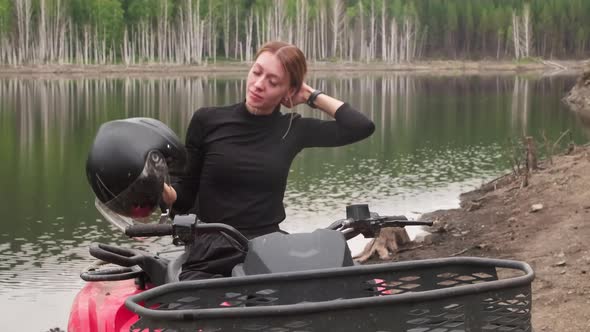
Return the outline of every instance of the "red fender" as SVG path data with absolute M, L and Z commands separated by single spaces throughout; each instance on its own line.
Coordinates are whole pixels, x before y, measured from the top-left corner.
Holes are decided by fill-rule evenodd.
M 75 298 L 71 309 L 67 332 L 111 332 L 130 331 L 131 325 L 138 320 L 138 316 L 127 309 L 124 305 L 125 301 L 129 296 L 140 293 L 144 290 L 138 289 L 134 280 L 124 280 L 120 281 L 88 282 Z

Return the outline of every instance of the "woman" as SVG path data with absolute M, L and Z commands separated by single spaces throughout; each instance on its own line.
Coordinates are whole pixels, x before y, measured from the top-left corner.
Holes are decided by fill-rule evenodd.
M 201 221 L 210 223 L 215 222 L 228 224 L 236 228 L 249 238 L 279 231 L 279 223 L 285 219 L 283 200 L 289 171 L 293 158 L 305 147 L 332 147 L 346 145 L 370 136 L 374 130 L 374 125 L 370 120 L 347 104 L 307 85 L 304 80 L 307 69 L 305 57 L 297 47 L 283 42 L 269 42 L 261 47 L 248 74 L 246 97 L 245 101 L 231 106 L 202 108 L 194 113 L 187 132 L 186 143 L 188 158 L 186 172 L 174 178 L 171 187 L 165 186 L 163 199 L 176 213 L 185 213 L 194 206 Z M 213 276 L 229 276 L 234 265 L 243 260 L 243 253 L 236 249 L 233 243 L 222 234 L 202 235 L 189 251 L 189 256 L 180 276 L 180 280 L 205 278 Z M 318 109 L 333 117 L 337 121 L 326 121 L 313 118 L 304 118 L 295 113 L 285 114 L 280 113 L 281 105 L 290 108 L 303 103 Z

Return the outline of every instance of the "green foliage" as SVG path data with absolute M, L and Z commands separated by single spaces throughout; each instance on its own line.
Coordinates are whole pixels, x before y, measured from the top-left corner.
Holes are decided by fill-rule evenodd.
M 346 8 L 346 15 L 348 19 L 352 19 L 356 18 L 359 14 L 359 10 L 358 6 L 352 6 Z
M 415 2 L 411 1 L 410 1 L 405 4 L 403 12 L 404 12 L 404 16 L 412 18 L 416 18 L 418 17 L 417 8 L 416 10 Z
M 392 6 L 391 5 L 390 15 L 394 17 L 399 18 L 403 17 L 404 13 L 403 8 L 404 10 L 404 4 L 403 6 L 402 0 L 394 0 Z
M 380 30 L 382 11 L 384 7 L 387 28 L 394 17 L 398 23 L 409 17 L 416 19 L 419 24 L 420 34 L 426 32 L 421 53 L 425 57 L 459 57 L 475 59 L 496 56 L 500 47 L 504 56 L 512 55 L 512 14 L 523 15 L 523 5 L 530 3 L 532 35 L 532 54 L 542 57 L 556 57 L 587 56 L 590 49 L 590 0 L 282 0 L 285 11 L 284 29 L 295 24 L 300 16 L 301 1 L 305 1 L 310 22 L 319 22 L 320 9 L 324 8 L 327 16 L 322 23 L 327 25 L 328 40 L 331 36 L 332 9 L 335 1 L 340 1 L 345 11 L 345 21 L 351 31 L 356 31 L 361 21 L 365 24 L 365 32 L 369 28 L 372 5 L 377 16 L 376 29 Z M 139 24 L 152 26 L 150 31 L 156 31 L 156 25 L 162 17 L 167 17 L 171 29 L 177 29 L 178 14 L 189 6 L 193 12 L 197 10 L 200 18 L 211 22 L 216 38 L 217 54 L 222 54 L 228 33 L 223 33 L 229 19 L 230 25 L 229 43 L 245 40 L 246 21 L 251 9 L 259 18 L 259 23 L 264 26 L 269 13 L 273 13 L 277 5 L 276 0 L 59 0 L 78 38 L 82 38 L 82 31 L 90 31 L 115 49 L 121 49 L 124 31 L 134 31 Z M 15 17 L 15 0 L 0 0 L 0 37 L 16 38 L 17 24 Z M 30 0 L 33 6 L 31 31 L 36 31 L 40 13 L 40 0 Z M 47 17 L 56 16 L 56 0 L 45 0 Z M 239 36 L 234 36 L 236 18 L 239 23 Z M 308 23 L 308 30 L 314 26 Z
M 78 27 L 83 25 L 90 24 L 91 18 L 91 13 L 92 11 L 91 6 L 92 0 L 70 0 L 71 4 L 71 16 L 74 22 Z
M 517 60 L 514 60 L 515 63 L 520 64 L 527 64 L 538 63 L 542 60 L 540 58 L 536 57 L 524 57 Z
M 11 21 L 12 15 L 11 16 L 12 9 L 12 1 L 10 0 L 0 0 L 0 37 L 9 30 L 12 24 L 12 19 Z
M 160 0 L 127 0 L 128 6 L 125 12 L 125 16 L 128 23 L 133 23 L 149 21 L 153 18 L 155 18 L 158 13 L 159 6 Z
M 459 26 L 458 21 L 458 17 L 456 5 L 452 2 L 446 9 L 446 24 L 445 29 L 449 32 L 455 32 L 458 28 Z
M 124 25 L 123 14 L 124 15 L 120 0 L 86 0 L 91 7 L 91 21 L 99 34 L 106 42 L 117 41 L 121 39 Z

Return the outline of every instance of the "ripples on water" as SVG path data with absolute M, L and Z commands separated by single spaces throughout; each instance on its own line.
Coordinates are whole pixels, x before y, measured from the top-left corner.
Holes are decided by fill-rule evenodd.
M 447 186 L 448 184 L 473 180 L 482 180 L 498 173 L 497 165 L 502 162 L 504 148 L 497 144 L 487 146 L 472 146 L 465 149 L 456 149 L 452 147 L 440 150 L 436 150 L 425 148 L 417 150 L 414 154 L 398 156 L 394 159 L 387 159 L 383 160 L 371 159 L 360 160 L 356 163 L 344 166 L 324 164 L 321 171 L 330 175 L 317 179 L 307 180 L 302 171 L 299 175 L 301 179 L 295 184 L 291 183 L 288 188 L 285 201 L 290 208 L 291 216 L 306 211 L 321 211 L 341 207 L 348 203 L 370 203 L 397 196 L 402 196 L 407 199 Z
M 92 261 L 88 253 L 89 246 L 94 242 L 128 246 L 131 241 L 119 236 L 108 236 L 105 231 L 114 234 L 118 233 L 113 227 L 101 228 L 95 225 L 80 226 L 74 233 L 66 236 L 71 240 L 65 240 L 59 229 L 55 232 L 47 232 L 36 238 L 19 238 L 9 239 L 8 234 L 1 234 L 0 239 L 0 295 L 10 293 L 12 297 L 17 297 L 28 301 L 35 302 L 39 291 L 50 293 L 58 293 L 65 291 L 78 290 L 82 284 L 78 273 Z M 147 239 L 140 242 L 131 242 L 133 248 L 141 250 L 160 250 L 165 247 L 166 239 Z M 104 223 L 98 220 L 98 224 Z

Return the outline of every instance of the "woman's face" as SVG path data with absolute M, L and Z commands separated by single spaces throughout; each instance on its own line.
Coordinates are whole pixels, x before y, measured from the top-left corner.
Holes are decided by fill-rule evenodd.
M 247 80 L 247 86 L 246 101 L 247 105 L 256 109 L 262 114 L 270 114 L 275 108 L 289 92 L 289 81 L 288 76 L 278 58 L 273 54 L 269 52 L 262 52 L 259 56 L 249 72 Z

